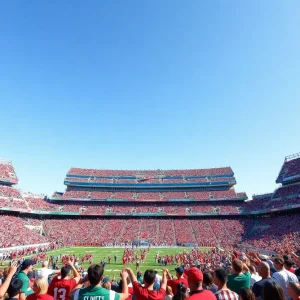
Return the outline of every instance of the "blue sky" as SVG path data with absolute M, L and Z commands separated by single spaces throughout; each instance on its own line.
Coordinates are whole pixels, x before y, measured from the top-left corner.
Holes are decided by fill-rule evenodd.
M 9 1 L 1 3 L 0 16 L 0 103 L 1 129 L 0 156 L 13 160 L 20 182 L 21 190 L 48 193 L 64 190 L 63 179 L 70 166 L 96 168 L 131 169 L 169 169 L 232 166 L 238 182 L 236 191 L 245 191 L 250 195 L 274 190 L 276 178 L 285 156 L 300 151 L 299 124 L 300 102 L 300 42 L 299 38 L 300 18 L 300 1 L 131 1 Z

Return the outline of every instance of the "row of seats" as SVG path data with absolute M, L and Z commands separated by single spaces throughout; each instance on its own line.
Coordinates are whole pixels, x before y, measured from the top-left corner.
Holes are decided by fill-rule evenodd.
M 158 200 L 156 201 L 167 199 L 195 199 L 199 200 L 218 199 L 233 199 L 238 197 L 234 189 L 225 190 L 219 191 L 209 191 L 187 192 L 162 192 L 164 193 L 156 192 L 141 192 L 137 193 L 129 192 L 114 192 L 116 193 L 108 192 L 104 192 L 95 190 L 83 189 L 78 190 L 67 190 L 63 195 L 62 199 L 66 200 L 71 198 L 75 199 L 78 198 L 101 199 L 106 199 L 110 198 L 114 199 L 143 200 Z
M 274 194 L 273 198 L 278 198 L 287 196 L 300 194 L 300 184 L 298 184 L 294 185 L 284 186 L 276 190 L 276 192 Z
M 71 168 L 68 172 L 69 175 L 95 176 L 113 176 L 117 177 L 128 176 L 145 176 L 145 177 L 162 175 L 167 176 L 208 176 L 225 175 L 229 175 L 233 174 L 231 167 L 221 167 L 223 168 L 200 169 L 178 170 L 105 170 L 93 169 Z
M 180 214 L 203 213 L 210 213 L 217 212 L 228 213 L 230 212 L 235 213 L 242 209 L 243 203 L 237 202 L 215 204 L 195 203 L 181 204 L 183 203 L 174 203 L 170 204 L 166 203 L 157 203 L 153 205 L 138 202 L 136 203 L 126 203 L 109 205 L 90 202 L 80 203 L 61 204 L 56 202 L 48 202 L 41 198 L 31 197 L 27 197 L 23 199 L 28 203 L 28 207 L 26 206 L 25 201 L 15 201 L 12 203 L 23 203 L 24 207 L 19 207 L 22 208 L 29 208 L 35 210 L 70 212 L 79 212 L 83 214 L 104 214 L 109 212 L 112 213 L 128 214 L 135 213 L 157 213 Z M 0 198 L 0 207 L 10 207 L 9 202 L 1 202 Z
M 67 177 L 65 180 L 69 182 L 76 182 L 99 183 L 122 184 L 183 184 L 188 183 L 219 182 L 231 182 L 235 181 L 234 177 L 215 177 L 207 178 L 209 177 L 193 178 L 170 178 L 166 179 L 152 178 L 145 179 L 141 178 L 133 179 L 122 179 L 108 178 L 100 177 L 100 178 L 91 176 L 87 178 L 73 177 Z

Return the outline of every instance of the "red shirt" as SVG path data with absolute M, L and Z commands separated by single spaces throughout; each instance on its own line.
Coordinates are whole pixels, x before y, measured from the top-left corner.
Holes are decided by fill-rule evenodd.
M 166 294 L 166 292 L 165 290 L 161 288 L 158 290 L 148 290 L 147 288 L 143 287 L 136 281 L 133 284 L 134 295 L 135 295 L 137 300 L 145 300 L 149 299 L 156 300 L 163 300 Z
M 54 297 L 54 300 L 69 300 L 70 298 L 70 291 L 74 288 L 76 284 L 76 280 L 74 279 L 59 279 L 58 277 L 54 277 L 50 284 L 48 288 L 48 294 Z
M 169 280 L 167 281 L 167 285 L 171 287 L 172 289 L 173 294 L 176 294 L 177 290 L 177 285 L 182 282 L 186 287 L 187 288 L 189 288 L 187 279 L 185 278 L 178 278 L 180 279 Z
M 203 290 L 199 290 L 192 292 L 191 291 L 191 295 L 185 300 L 216 300 L 216 297 L 211 291 L 202 289 Z
M 25 299 L 32 300 L 53 300 L 53 297 L 47 294 L 40 295 L 32 294 L 26 297 L 28 298 Z

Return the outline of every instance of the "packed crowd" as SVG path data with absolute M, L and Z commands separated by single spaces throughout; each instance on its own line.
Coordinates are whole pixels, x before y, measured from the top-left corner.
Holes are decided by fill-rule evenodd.
M 92 252 L 77 256 L 73 254 L 46 255 L 45 249 L 30 249 L 36 254 L 30 259 L 21 258 L 27 254 L 24 249 L 17 253 L 10 254 L 11 263 L 10 267 L 0 271 L 1 278 L 0 287 L 0 299 L 7 294 L 8 299 L 33 300 L 99 300 L 196 300 L 300 300 L 300 257 L 293 252 L 282 255 L 278 254 L 271 256 L 261 254 L 257 252 L 235 247 L 213 248 L 208 251 L 203 251 L 196 245 L 191 252 L 184 250 L 171 255 L 161 255 L 157 250 L 154 263 L 162 265 L 162 275 L 156 270 L 148 269 L 142 273 L 138 267 L 146 262 L 150 247 L 142 249 L 125 248 L 122 257 L 123 268 L 120 273 L 120 278 L 110 278 L 105 274 L 106 264 L 116 263 L 119 258 L 108 250 L 107 257 L 94 264 L 94 258 Z M 85 270 L 84 263 L 89 263 L 89 268 Z M 18 270 L 17 263 L 19 258 L 21 263 Z M 36 263 L 42 263 L 42 267 L 37 267 Z M 170 270 L 175 270 L 175 275 L 171 274 Z M 53 245 L 49 245 L 49 249 L 53 249 Z M 131 270 L 135 267 L 135 271 Z
M 278 176 L 277 181 L 278 182 L 282 182 L 283 179 L 286 178 L 294 176 L 300 175 L 300 157 L 297 157 L 297 158 L 286 161 L 284 163 Z
M 22 198 L 22 196 L 20 192 L 20 191 L 15 188 L 8 186 L 0 185 L 0 197 L 5 197 L 18 198 Z
M 178 170 L 108 170 L 92 169 L 72 168 L 68 171 L 68 175 L 96 176 L 104 176 L 102 177 L 109 176 L 115 177 L 130 176 L 142 176 L 142 175 L 147 177 L 152 176 L 157 176 L 161 175 L 168 176 L 205 176 L 228 175 L 233 175 L 233 171 L 232 171 L 231 167 L 221 167 L 223 168 L 200 169 Z
M 131 192 L 125 191 L 109 192 L 98 190 L 86 188 L 74 189 L 68 189 L 64 194 L 62 198 L 63 200 L 72 199 L 110 199 L 123 199 L 143 201 L 144 200 L 157 200 L 180 199 L 208 200 L 211 199 L 234 199 L 242 197 L 246 197 L 246 193 L 241 193 L 237 194 L 233 188 L 226 190 L 219 190 L 211 191 L 201 190 L 197 191 L 175 192 L 161 192 L 157 191 L 153 192 Z
M 180 219 L 158 219 L 154 218 L 132 219 L 107 219 L 103 218 L 83 219 L 47 219 L 43 221 L 30 218 L 26 219 L 13 216 L 1 215 L 2 227 L 0 242 L 0 247 L 8 247 L 14 245 L 34 244 L 41 242 L 58 242 L 65 245 L 100 245 L 104 246 L 115 245 L 130 245 L 135 240 L 149 240 L 152 245 L 173 245 L 196 244 L 203 246 L 234 245 L 241 244 L 283 253 L 287 251 L 291 252 L 300 249 L 300 225 L 297 214 L 285 216 L 243 220 L 225 219 L 205 219 L 201 220 L 184 218 Z M 18 233 L 13 241 L 9 237 L 11 232 Z M 62 230 L 62 228 L 72 228 L 72 230 Z M 167 210 L 172 211 L 171 205 Z
M 11 183 L 15 184 L 18 182 L 17 178 L 13 165 L 8 163 L 2 162 L 0 160 L 0 181 L 10 182 Z
M 300 185 L 299 183 L 297 184 L 291 185 L 280 187 L 282 188 L 277 189 L 275 193 L 274 194 L 273 198 L 279 198 L 288 196 L 293 195 L 299 195 L 300 193 Z

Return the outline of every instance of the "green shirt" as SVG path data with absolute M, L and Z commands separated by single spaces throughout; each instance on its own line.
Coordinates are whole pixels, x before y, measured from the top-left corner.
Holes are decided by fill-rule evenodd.
M 27 274 L 22 271 L 18 273 L 16 277 L 17 278 L 22 280 L 23 284 L 21 288 L 21 292 L 26 294 L 25 295 L 27 296 L 33 293 L 33 292 L 29 285 L 29 279 L 27 275 Z
M 250 288 L 250 284 L 251 276 L 250 272 L 246 272 L 238 275 L 236 274 L 232 274 L 228 275 L 228 278 L 227 287 L 238 294 L 240 294 L 241 287 L 242 288 Z
M 117 293 L 111 290 L 108 290 L 99 286 L 90 286 L 85 288 L 76 290 L 74 294 L 73 295 L 72 300 L 120 300 L 120 294 Z

